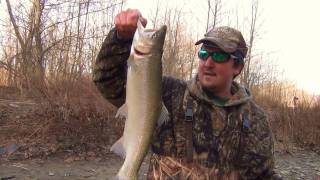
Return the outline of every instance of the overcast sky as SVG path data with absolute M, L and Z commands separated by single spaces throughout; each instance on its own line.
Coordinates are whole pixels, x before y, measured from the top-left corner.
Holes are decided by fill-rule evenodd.
M 318 55 L 320 38 L 320 0 L 259 0 L 259 6 L 261 11 L 262 31 L 261 35 L 258 41 L 259 45 L 258 49 L 270 54 L 270 58 L 278 65 L 279 69 L 284 71 L 284 77 L 296 83 L 298 87 L 302 88 L 311 94 L 320 94 L 320 55 Z M 199 31 L 204 31 L 205 25 L 206 9 L 206 0 L 175 0 L 176 3 L 192 12 L 192 18 L 198 20 L 197 24 Z M 151 8 L 155 7 L 157 0 L 128 0 L 127 7 L 140 9 L 144 16 L 149 16 Z M 240 14 L 245 14 L 249 15 L 251 0 L 222 0 L 226 9 L 231 9 L 237 7 Z M 174 5 L 173 1 L 169 1 L 170 5 Z M 196 23 L 190 19 L 190 23 Z M 202 20 L 204 22 L 198 22 Z
M 258 41 L 257 50 L 271 55 L 268 58 L 277 64 L 280 71 L 284 70 L 284 77 L 296 83 L 298 87 L 302 88 L 311 94 L 320 94 L 320 57 L 319 53 L 320 31 L 320 0 L 259 0 L 259 7 L 261 11 L 261 17 L 262 27 Z M 166 1 L 160 0 L 161 3 L 166 3 L 170 6 L 174 6 L 178 5 L 181 8 L 185 9 L 190 26 L 194 28 L 202 36 L 205 30 L 206 15 L 207 9 L 206 0 L 174 0 Z M 238 13 L 243 16 L 249 16 L 251 0 L 222 0 L 224 7 L 223 11 L 237 9 Z M 138 8 L 146 18 L 156 6 L 157 0 L 127 0 L 127 6 L 124 8 Z M 3 16 L 3 13 L 6 13 L 5 2 L 0 0 L 0 15 Z M 233 21 L 232 17 L 222 16 L 224 21 L 221 25 L 225 25 L 228 20 Z

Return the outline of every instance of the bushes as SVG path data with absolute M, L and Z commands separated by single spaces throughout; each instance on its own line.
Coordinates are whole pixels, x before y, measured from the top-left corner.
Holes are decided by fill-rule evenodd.
M 109 104 L 100 94 L 89 77 L 73 81 L 61 80 L 52 83 L 48 82 L 46 88 L 39 91 L 42 95 L 37 95 L 36 103 L 26 103 L 23 107 L 21 103 L 17 108 L 10 105 L 6 107 L 2 103 L 1 115 L 2 123 L 0 127 L 2 145 L 13 142 L 19 145 L 19 150 L 23 152 L 25 158 L 47 155 L 58 152 L 67 150 L 78 154 L 89 152 L 93 152 L 96 154 L 109 152 L 109 147 L 121 136 L 124 122 L 114 118 L 116 108 Z M 288 88 L 283 85 L 257 87 L 253 88 L 253 93 L 256 100 L 268 113 L 271 127 L 277 142 L 283 143 L 288 151 L 291 144 L 295 143 L 306 146 L 312 147 L 320 144 L 320 105 L 319 100 L 297 91 L 293 88 Z M 294 104 L 293 97 L 300 97 Z M 21 110 L 21 108 L 31 107 L 27 110 Z
M 32 108 L 28 106 L 29 110 L 22 115 L 17 110 L 13 111 L 10 120 L 6 121 L 6 124 L 1 127 L 4 138 L 2 144 L 14 143 L 18 145 L 20 153 L 23 153 L 23 158 L 26 158 L 49 155 L 56 152 L 69 151 L 78 154 L 89 152 L 93 152 L 97 155 L 100 153 L 109 153 L 109 147 L 122 135 L 123 122 L 114 118 L 116 109 L 105 100 L 96 89 L 90 79 L 80 79 L 74 82 L 66 81 L 57 81 L 46 86 L 46 90 L 41 90 L 43 96 L 38 96 L 37 101 Z
M 269 115 L 270 122 L 276 141 L 285 143 L 287 148 L 291 143 L 295 143 L 300 145 L 312 147 L 320 144 L 320 104 L 319 97 L 315 96 L 311 96 L 302 91 L 297 90 L 297 88 L 291 85 L 278 83 L 271 85 L 270 84 L 262 87 L 256 87 L 254 90 L 256 101 L 266 109 Z

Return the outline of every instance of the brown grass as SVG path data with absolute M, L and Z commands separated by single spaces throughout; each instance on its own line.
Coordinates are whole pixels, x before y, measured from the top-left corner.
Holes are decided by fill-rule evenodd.
M 109 147 L 122 134 L 123 122 L 114 118 L 115 108 L 111 105 L 103 98 L 89 79 L 82 79 L 74 82 L 66 81 L 61 81 L 49 84 L 45 90 L 41 90 L 42 94 L 37 100 L 36 106 L 23 116 L 18 119 L 14 118 L 0 129 L 4 130 L 2 134 L 6 132 L 7 139 L 12 143 L 13 142 L 20 146 L 20 152 L 24 153 L 24 158 L 47 155 L 58 152 L 65 151 L 70 151 L 79 154 L 89 152 L 94 152 L 94 154 L 105 153 L 109 153 Z M 5 126 L 9 128 L 4 129 Z
M 53 84 L 48 80 L 48 85 L 43 89 L 34 91 L 32 97 L 38 96 L 36 105 L 26 111 L 19 111 L 15 108 L 10 106 L 1 108 L 1 115 L 0 119 L 12 119 L 9 121 L 3 121 L 0 127 L 1 142 L 0 146 L 13 142 L 19 145 L 24 158 L 47 155 L 62 151 L 69 151 L 79 154 L 88 152 L 103 153 L 108 153 L 110 145 L 112 144 L 121 136 L 124 122 L 114 118 L 115 108 L 106 101 L 100 94 L 90 79 L 90 78 L 73 81 L 63 80 L 55 80 Z M 259 104 L 268 112 L 270 119 L 270 123 L 277 143 L 283 144 L 284 150 L 289 151 L 292 144 L 298 144 L 306 147 L 319 147 L 320 141 L 320 103 L 315 98 L 299 93 L 294 89 L 279 85 L 277 86 L 266 86 L 253 89 L 254 96 Z M 300 98 L 294 107 L 291 98 L 295 96 Z M 7 92 L 8 88 L 1 88 L 3 90 Z M 7 139 L 7 143 L 3 141 Z
M 270 87 L 261 87 L 261 89 L 255 92 L 256 101 L 266 109 L 268 113 L 270 118 L 270 123 L 277 143 L 278 142 L 283 143 L 287 151 L 290 151 L 290 147 L 294 144 L 299 145 L 304 147 L 319 148 L 320 140 L 320 101 L 316 96 L 312 96 L 308 95 L 302 91 L 299 91 L 295 88 L 289 88 L 279 84 L 276 86 Z M 298 97 L 298 100 L 294 104 L 293 99 L 294 97 Z

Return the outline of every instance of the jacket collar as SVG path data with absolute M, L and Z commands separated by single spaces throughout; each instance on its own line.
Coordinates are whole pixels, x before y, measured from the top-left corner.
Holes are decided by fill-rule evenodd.
M 196 77 L 189 81 L 188 81 L 187 85 L 190 95 L 196 98 L 212 105 L 224 107 L 229 107 L 238 105 L 246 103 L 250 100 L 253 99 L 249 90 L 243 87 L 238 83 L 234 81 L 232 82 L 231 91 L 232 96 L 229 99 L 224 105 L 222 105 L 214 103 L 214 102 L 211 97 L 208 96 L 207 92 L 205 92 L 202 88 L 198 79 L 198 76 L 196 76 Z

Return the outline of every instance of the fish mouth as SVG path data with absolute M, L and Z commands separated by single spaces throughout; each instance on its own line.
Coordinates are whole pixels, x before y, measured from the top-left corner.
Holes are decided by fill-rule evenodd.
M 135 55 L 139 56 L 143 56 L 150 55 L 151 53 L 150 48 L 149 48 L 146 46 L 134 46 L 133 49 Z
M 134 48 L 134 53 L 139 56 L 143 56 L 149 54 L 149 53 L 141 51 L 136 48 Z

